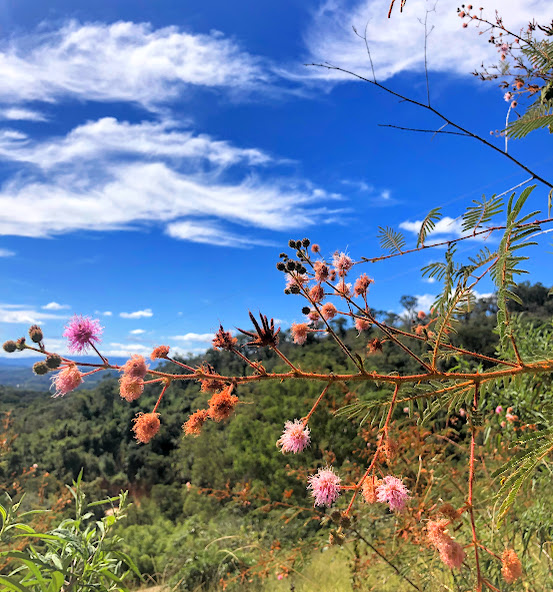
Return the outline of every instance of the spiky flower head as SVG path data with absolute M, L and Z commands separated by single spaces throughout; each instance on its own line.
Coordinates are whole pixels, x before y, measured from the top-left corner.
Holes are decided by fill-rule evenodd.
M 54 397 L 63 396 L 77 388 L 83 381 L 81 373 L 78 369 L 75 364 L 70 364 L 58 372 L 52 379 L 52 384 L 55 388 L 55 392 Z
M 138 441 L 143 443 L 147 443 L 156 435 L 160 428 L 159 413 L 139 413 L 134 419 L 133 431 L 135 432 L 135 436 Z
M 314 506 L 325 506 L 330 507 L 340 495 L 341 485 L 341 478 L 333 471 L 332 467 L 328 467 L 318 470 L 317 474 L 310 476 L 308 480 L 309 484 L 307 489 L 311 489 L 311 494 L 314 498 Z
M 362 493 L 363 497 L 368 504 L 372 504 L 376 503 L 377 499 L 376 489 L 378 488 L 381 483 L 382 482 L 373 475 L 366 477 L 363 483 L 362 488 Z
M 233 389 L 232 384 L 221 391 L 213 394 L 209 402 L 209 414 L 210 418 L 217 422 L 223 421 L 231 415 L 239 400 L 237 396 L 231 394 Z
M 144 390 L 144 380 L 140 378 L 133 377 L 125 374 L 121 377 L 120 382 L 120 396 L 124 399 L 130 402 L 137 400 L 142 394 Z
M 103 327 L 101 327 L 98 319 L 92 319 L 88 317 L 80 315 L 74 315 L 66 327 L 63 336 L 68 338 L 70 351 L 74 353 L 81 353 L 87 351 L 88 347 L 100 342 L 100 337 L 103 331 Z
M 403 510 L 409 497 L 409 490 L 406 488 L 401 480 L 393 476 L 386 476 L 379 485 L 376 490 L 377 496 L 377 501 L 383 503 L 388 503 L 391 511 L 399 511 Z
M 303 345 L 306 341 L 308 333 L 308 325 L 304 323 L 293 323 L 291 326 L 291 331 L 293 338 L 294 343 L 299 345 Z
M 212 342 L 214 348 L 223 350 L 232 351 L 237 343 L 237 338 L 233 337 L 230 332 L 225 331 L 221 325 L 215 336 Z
M 356 330 L 360 333 L 363 331 L 369 330 L 371 326 L 371 322 L 369 320 L 362 318 L 356 318 L 355 321 L 355 326 Z
M 369 287 L 375 281 L 367 276 L 367 274 L 362 274 L 356 281 L 354 285 L 354 292 L 355 296 L 362 296 L 366 295 Z
M 182 427 L 186 435 L 191 435 L 198 436 L 201 432 L 204 422 L 209 419 L 209 411 L 205 409 L 199 410 L 198 410 L 189 416 L 188 420 L 184 423 Z
M 317 303 L 324 299 L 324 290 L 323 288 L 320 284 L 316 284 L 310 289 L 309 294 L 310 297 L 313 302 Z
M 290 452 L 296 454 L 302 451 L 310 445 L 310 431 L 307 425 L 306 427 L 301 420 L 295 419 L 297 420 L 285 422 L 284 430 L 281 437 L 277 442 L 277 446 L 281 448 L 281 453 L 286 453 Z
M 344 277 L 353 266 L 353 263 L 350 257 L 348 257 L 345 253 L 335 253 L 333 260 L 333 265 L 336 271 L 340 277 Z
M 321 307 L 321 316 L 327 321 L 332 319 L 336 316 L 337 312 L 337 310 L 333 303 L 329 302 L 328 302 Z
M 501 570 L 501 573 L 505 581 L 509 584 L 514 582 L 522 576 L 522 565 L 516 553 L 513 549 L 506 549 L 502 555 L 502 562 L 503 566 Z
M 143 356 L 134 354 L 123 366 L 122 369 L 124 374 L 129 377 L 134 378 L 144 378 L 148 370 L 148 367 L 145 360 Z
M 156 359 L 162 359 L 167 357 L 169 353 L 170 349 L 170 347 L 165 345 L 163 345 L 155 347 L 150 356 L 150 358 L 152 361 Z

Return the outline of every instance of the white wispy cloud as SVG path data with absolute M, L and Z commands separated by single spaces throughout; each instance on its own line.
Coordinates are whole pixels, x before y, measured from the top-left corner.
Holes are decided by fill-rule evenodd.
M 61 304 L 54 301 L 52 301 L 47 304 L 42 306 L 41 308 L 45 310 L 60 310 L 69 309 L 70 305 L 65 304 Z
M 0 210 L 4 212 L 0 222 L 0 234 L 36 237 L 47 237 L 81 230 L 98 231 L 134 229 L 155 223 L 188 222 L 194 217 L 194 224 L 168 227 L 167 230 L 172 236 L 205 242 L 212 232 L 210 224 L 204 224 L 205 231 L 200 232 L 198 218 L 214 218 L 265 229 L 280 230 L 312 225 L 318 215 L 330 211 L 324 206 L 311 207 L 314 202 L 320 203 L 322 199 L 332 200 L 336 197 L 321 190 L 310 187 L 308 183 L 267 181 L 251 176 L 236 184 L 218 182 L 208 175 L 187 175 L 177 172 L 164 163 L 134 163 L 126 165 L 107 165 L 102 172 L 107 178 L 97 179 L 98 171 L 91 170 L 88 179 L 82 171 L 53 174 L 45 181 L 33 181 L 19 176 L 6 183 L 0 192 Z M 226 234 L 224 244 L 230 244 L 231 235 Z
M 129 319 L 148 318 L 153 316 L 152 310 L 148 308 L 149 309 L 140 310 L 132 312 L 122 312 L 118 315 L 122 318 Z
M 96 310 L 95 312 L 94 310 L 94 314 L 104 316 L 110 317 L 113 315 L 112 311 L 100 311 Z
M 130 334 L 135 335 L 140 335 L 145 333 L 146 331 L 142 329 L 135 329 L 130 331 Z
M 82 101 L 120 101 L 140 104 L 152 111 L 157 119 L 133 123 L 108 117 L 80 124 L 63 136 L 33 138 L 16 129 L 0 129 L 0 160 L 19 163 L 20 169 L 0 187 L 0 235 L 47 237 L 82 231 L 138 230 L 155 224 L 175 239 L 222 246 L 243 247 L 274 244 L 269 240 L 260 240 L 243 229 L 233 231 L 228 224 L 273 231 L 291 230 L 328 219 L 339 211 L 324 204 L 340 197 L 313 186 L 309 180 L 282 175 L 281 165 L 287 162 L 255 147 L 243 147 L 187 128 L 171 116 L 172 101 L 183 98 L 191 87 L 224 87 L 228 93 L 268 83 L 270 64 L 252 56 L 221 34 L 197 35 L 172 27 L 156 29 L 144 23 L 84 24 L 72 22 L 55 31 L 45 28 L 24 38 L 12 37 L 9 43 L 0 44 L 0 102 L 10 105 L 5 109 L 21 109 L 21 102 L 32 100 L 59 103 L 78 97 Z
M 10 108 L 0 109 L 0 119 L 20 121 L 31 121 L 42 122 L 47 121 L 48 118 L 41 112 L 25 108 L 17 107 L 12 107 Z
M 45 324 L 47 320 L 54 319 L 64 319 L 66 317 L 51 313 L 43 312 L 27 305 L 11 304 L 0 304 L 0 323 L 21 324 L 32 324 L 41 323 Z
M 12 105 L 29 101 L 52 101 L 68 96 L 97 101 L 126 101 L 139 103 L 149 108 L 162 104 L 193 86 L 247 89 L 267 81 L 268 75 L 260 60 L 244 51 L 233 41 L 218 32 L 207 34 L 191 34 L 173 26 L 156 29 L 147 23 L 117 22 L 112 24 L 98 23 L 84 24 L 72 21 L 58 29 L 36 32 L 23 37 L 12 38 L 0 46 L 0 102 Z
M 211 343 L 214 337 L 214 333 L 206 333 L 202 334 L 191 332 L 181 335 L 177 335 L 169 337 L 177 341 L 190 342 L 202 342 Z
M 9 130 L 0 133 L 0 158 L 33 164 L 46 171 L 56 166 L 70 164 L 76 162 L 106 160 L 116 155 L 120 157 L 135 156 L 151 161 L 162 159 L 185 159 L 195 161 L 204 159 L 215 165 L 227 167 L 239 163 L 251 165 L 261 165 L 271 162 L 271 157 L 258 149 L 236 147 L 228 142 L 214 139 L 208 135 L 196 134 L 189 130 L 180 130 L 175 122 L 165 120 L 159 121 L 144 121 L 140 123 L 131 123 L 110 117 L 105 117 L 95 121 L 90 121 L 75 128 L 63 137 L 48 138 L 47 140 L 33 141 L 20 132 Z
M 488 44 L 486 35 L 481 36 L 472 24 L 466 29 L 462 29 L 462 21 L 457 17 L 456 4 L 431 0 L 409 0 L 402 14 L 398 12 L 390 19 L 386 18 L 391 0 L 324 0 L 314 12 L 304 36 L 308 54 L 305 61 L 329 62 L 372 79 L 370 63 L 364 41 L 354 34 L 352 26 L 356 27 L 359 33 L 363 34 L 367 24 L 367 39 L 377 79 L 381 81 L 405 71 L 424 72 L 424 28 L 420 21 L 424 22 L 426 11 L 435 8 L 435 12 L 429 12 L 429 24 L 434 27 L 428 42 L 429 69 L 434 71 L 468 75 L 483 62 L 496 63 L 499 57 L 492 44 Z M 496 0 L 485 4 L 485 14 L 493 21 L 496 8 L 504 15 L 506 27 L 517 32 L 535 18 L 538 22 L 547 23 L 551 21 L 551 0 Z M 351 76 L 320 68 L 298 69 L 296 76 L 341 80 L 352 80 Z
M 0 248 L 0 257 L 10 257 L 15 255 L 16 254 L 15 252 L 8 249 Z
M 126 357 L 132 354 L 137 354 L 147 356 L 151 353 L 152 349 L 151 347 L 137 343 L 131 343 L 111 342 L 106 349 L 102 349 L 102 353 L 107 356 Z

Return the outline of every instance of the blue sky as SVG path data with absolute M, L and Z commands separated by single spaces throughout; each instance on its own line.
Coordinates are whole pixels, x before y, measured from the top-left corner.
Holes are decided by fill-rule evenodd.
M 354 258 L 378 255 L 377 226 L 403 227 L 408 238 L 429 209 L 441 205 L 450 220 L 441 223 L 437 239 L 460 235 L 459 216 L 470 199 L 504 191 L 529 177 L 501 156 L 465 138 L 424 136 L 378 127 L 378 123 L 438 127 L 436 121 L 370 86 L 326 70 L 304 67 L 305 62 L 326 61 L 368 75 L 369 66 L 364 44 L 352 31 L 351 25 L 367 32 L 378 80 L 407 95 L 425 100 L 423 52 L 425 1 L 410 0 L 404 12 L 386 20 L 388 0 L 304 2 L 290 0 L 177 2 L 173 0 L 107 2 L 4 0 L 0 2 L 0 270 L 0 331 L 2 340 L 21 336 L 32 321 L 42 324 L 50 347 L 63 349 L 62 328 L 73 313 L 98 316 L 105 327 L 104 350 L 114 356 L 149 352 L 154 345 L 168 344 L 182 352 L 203 350 L 220 322 L 229 328 L 246 325 L 249 308 L 280 319 L 284 327 L 302 318 L 300 299 L 283 295 L 284 280 L 274 266 L 289 238 L 310 237 L 328 255 L 343 249 Z M 469 73 L 485 61 L 497 59 L 486 37 L 462 28 L 453 4 L 442 0 L 428 17 L 434 28 L 428 42 L 432 102 L 452 119 L 490 139 L 489 131 L 503 128 L 508 107 L 496 85 L 480 83 Z M 439 289 L 420 279 L 420 267 L 441 254 L 426 253 L 364 268 L 374 279 L 371 306 L 400 313 L 399 298 L 404 294 L 416 295 L 426 307 Z M 550 140 L 545 132 L 524 143 L 511 142 L 509 151 L 544 175 L 551 170 Z M 500 8 L 514 29 L 533 17 L 549 23 L 548 1 L 502 0 Z M 532 281 L 551 282 L 544 262 L 552 249 L 544 234 L 539 266 L 531 263 Z M 547 191 L 538 187 L 533 198 L 536 208 L 546 208 Z M 460 250 L 465 255 L 480 244 L 466 242 Z M 497 6 L 485 4 L 490 16 Z

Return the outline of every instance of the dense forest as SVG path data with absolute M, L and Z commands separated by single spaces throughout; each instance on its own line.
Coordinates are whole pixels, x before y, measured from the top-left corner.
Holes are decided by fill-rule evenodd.
M 186 591 L 225 580 L 228 584 L 253 585 L 261 578 L 278 574 L 294 579 L 294 567 L 325 546 L 328 537 L 323 510 L 312 508 L 306 489 L 307 470 L 331 463 L 344 474 L 356 475 L 365 463 L 377 430 L 358 426 L 364 416 L 355 413 L 356 404 L 379 397 L 375 386 L 365 384 L 352 390 L 336 385 L 310 422 L 312 444 L 300 458 L 281 454 L 275 445 L 285 421 L 303 417 L 317 394 L 317 386 L 307 382 L 263 383 L 239 387 L 241 404 L 228 422 L 207 424 L 199 437 L 183 437 L 182 423 L 210 397 L 194 382 L 172 383 L 163 402 L 160 433 L 147 445 L 137 443 L 131 430 L 133 416 L 154 406 L 158 393 L 147 386 L 140 400 L 130 403 L 120 399 L 117 379 L 110 375 L 93 387 L 81 389 L 62 398 L 53 399 L 48 392 L 19 390 L 9 386 L 0 386 L 0 409 L 5 417 L 0 476 L 12 498 L 25 489 L 28 507 L 55 505 L 65 495 L 63 484 L 72 482 L 83 471 L 84 491 L 93 500 L 128 490 L 133 504 L 119 528 L 125 549 L 134 559 L 140 571 L 156 582 L 171 582 Z M 437 473 L 444 456 L 454 458 L 466 438 L 465 417 L 457 412 L 435 416 L 429 431 L 416 406 L 412 403 L 395 411 L 406 448 L 402 461 L 403 475 L 412 485 L 418 482 L 416 457 L 426 453 L 434 459 Z M 532 335 L 547 348 L 551 342 L 553 302 L 544 286 L 523 284 L 516 289 L 522 304 L 511 303 L 513 317 L 532 347 Z M 300 368 L 332 372 L 344 371 L 351 363 L 328 338 L 311 334 L 300 348 L 285 333 L 281 340 L 281 351 Z M 480 299 L 463 319 L 452 342 L 492 356 L 499 340 L 493 330 L 497 309 L 493 298 Z M 413 360 L 384 341 L 382 350 L 369 355 L 366 345 L 373 337 L 370 331 L 360 333 L 340 319 L 332 327 L 349 348 L 364 358 L 366 368 L 387 372 L 412 370 Z M 238 375 L 248 370 L 237 357 L 225 352 L 209 350 L 204 357 L 182 360 L 192 367 L 206 361 L 220 373 Z M 551 405 L 551 386 L 545 380 L 534 398 L 522 398 L 510 415 L 529 424 L 536 420 L 536 407 Z M 411 331 L 417 323 L 413 299 L 405 297 L 406 312 L 402 317 L 380 312 L 380 318 Z M 482 413 L 494 413 L 500 406 L 509 407 L 509 385 L 484 402 Z M 381 510 L 377 528 L 361 530 L 376 544 L 391 519 L 389 512 Z M 283 362 L 268 349 L 255 352 L 269 372 L 279 368 Z M 502 447 L 501 437 L 487 431 L 481 444 Z M 509 422 L 502 431 L 507 446 L 509 430 L 516 429 L 516 422 Z M 356 550 L 350 561 L 359 562 L 368 550 Z M 352 413 L 333 413 L 347 402 Z M 451 356 L 446 365 L 469 364 Z M 60 505 L 58 513 L 69 512 Z M 497 434 L 503 429 L 497 421 Z M 420 353 L 426 344 L 419 342 Z

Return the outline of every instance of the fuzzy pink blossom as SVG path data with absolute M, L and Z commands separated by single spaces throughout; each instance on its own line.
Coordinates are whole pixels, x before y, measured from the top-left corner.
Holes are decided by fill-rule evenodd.
M 371 322 L 369 320 L 361 318 L 356 318 L 355 321 L 355 327 L 360 334 L 363 330 L 367 331 L 371 326 Z
M 308 427 L 303 425 L 302 420 L 286 421 L 284 429 L 281 438 L 277 441 L 277 445 L 281 448 L 282 453 L 292 452 L 292 453 L 296 454 L 302 451 L 310 445 L 310 431 Z
M 311 489 L 311 494 L 315 499 L 314 506 L 325 506 L 330 507 L 340 495 L 340 485 L 341 479 L 333 470 L 331 466 L 324 469 L 319 469 L 316 475 L 309 476 L 309 482 L 308 489 Z
M 344 277 L 347 273 L 353 266 L 352 260 L 346 254 L 342 252 L 343 253 L 335 253 L 333 260 L 333 265 L 336 271 L 340 277 Z
M 63 396 L 77 388 L 83 381 L 81 373 L 75 365 L 71 364 L 58 372 L 52 379 L 52 385 L 56 388 L 54 397 L 58 397 Z
M 327 280 L 329 276 L 329 270 L 327 265 L 322 261 L 318 261 L 313 264 L 315 274 L 315 278 L 319 283 Z
M 513 98 L 513 93 L 509 92 L 506 92 L 504 95 L 504 100 L 507 102 L 511 101 Z
M 451 538 L 447 543 L 443 544 L 439 549 L 440 558 L 445 565 L 452 569 L 461 567 L 466 556 L 465 552 L 462 546 Z
M 496 407 L 495 412 L 497 414 L 501 414 L 503 411 L 503 409 L 501 405 L 500 405 Z
M 338 294 L 343 297 L 349 297 L 351 294 L 351 290 L 352 284 L 350 283 L 346 283 L 342 278 L 338 284 L 336 284 L 335 289 Z
M 329 320 L 333 319 L 336 315 L 337 314 L 337 310 L 333 303 L 329 302 L 328 302 L 321 307 L 321 315 L 325 320 Z
M 316 303 L 320 302 L 324 297 L 324 291 L 323 287 L 319 284 L 316 284 L 310 289 L 309 294 L 312 301 Z
M 303 345 L 306 341 L 308 333 L 308 327 L 306 323 L 293 323 L 291 326 L 291 331 L 293 338 L 294 343 L 299 345 Z
M 354 292 L 355 296 L 359 296 L 366 295 L 370 284 L 374 283 L 374 280 L 368 277 L 367 274 L 362 274 L 356 281 L 354 285 Z
M 123 365 L 122 369 L 125 375 L 132 378 L 144 378 L 148 370 L 148 367 L 143 356 L 135 354 Z
M 409 497 L 409 490 L 405 487 L 400 479 L 392 476 L 386 476 L 381 482 L 376 491 L 377 495 L 377 501 L 383 503 L 388 503 L 391 511 L 399 511 L 403 510 Z
M 75 315 L 66 327 L 63 336 L 68 338 L 70 351 L 76 353 L 81 353 L 87 350 L 89 346 L 93 345 L 100 342 L 100 336 L 104 330 L 100 325 L 99 320 L 79 315 Z

